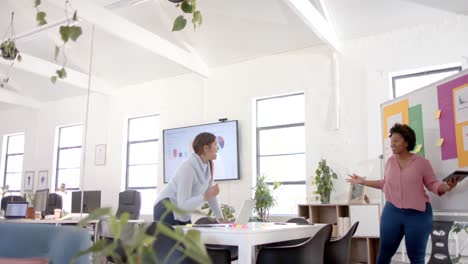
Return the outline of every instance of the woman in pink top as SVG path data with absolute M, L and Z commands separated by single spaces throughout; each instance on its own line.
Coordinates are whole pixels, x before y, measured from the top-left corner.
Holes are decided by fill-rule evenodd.
M 414 131 L 408 125 L 395 124 L 390 130 L 391 146 L 393 154 L 388 160 L 385 166 L 384 179 L 380 180 L 370 181 L 354 174 L 347 181 L 353 184 L 361 184 L 366 186 L 383 190 L 387 202 L 384 207 L 381 218 L 379 254 L 377 264 L 385 264 L 390 263 L 404 235 L 409 259 L 413 263 L 424 263 L 427 241 L 432 228 L 432 209 L 425 188 L 440 196 L 453 189 L 457 184 L 457 180 L 446 183 L 437 179 L 429 162 L 421 156 L 409 152 L 415 148 L 416 139 Z

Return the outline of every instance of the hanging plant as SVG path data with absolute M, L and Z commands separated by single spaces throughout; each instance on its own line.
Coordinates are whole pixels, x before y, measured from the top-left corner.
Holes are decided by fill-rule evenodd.
M 39 7 L 40 3 L 41 5 L 41 0 L 35 0 L 34 4 L 34 8 L 35 6 L 37 12 L 36 15 L 36 20 L 38 24 L 38 26 L 41 26 L 47 24 L 46 18 L 46 14 L 45 12 L 40 10 Z
M 67 77 L 67 73 L 65 68 L 67 63 L 67 58 L 65 48 L 67 43 L 71 40 L 76 42 L 78 38 L 82 35 L 82 28 L 78 25 L 74 25 L 78 22 L 77 10 L 73 10 L 73 8 L 68 0 L 65 2 L 65 6 L 64 10 L 67 21 L 67 24 L 60 26 L 59 31 L 63 43 L 60 47 L 56 45 L 54 52 L 54 60 L 57 61 L 59 55 L 61 54 L 63 59 L 62 68 L 57 70 L 51 78 L 52 83 L 56 82 L 58 78 L 63 79 Z M 70 18 L 70 13 L 73 13 L 72 17 Z
M 14 11 L 11 14 L 11 20 L 10 24 L 5 33 L 0 44 L 0 52 L 3 59 L 11 61 L 6 76 L 0 80 L 0 88 L 4 88 L 8 84 L 9 80 L 9 75 L 14 65 L 15 60 L 21 62 L 22 58 L 14 40 L 15 38 L 14 27 L 13 23 L 14 19 Z
M 67 21 L 65 26 L 60 26 L 59 31 L 63 44 L 60 46 L 55 45 L 54 58 L 56 62 L 60 54 L 63 59 L 62 67 L 54 72 L 56 73 L 50 77 L 51 81 L 55 84 L 58 79 L 63 79 L 67 77 L 66 66 L 67 62 L 67 58 L 65 50 L 66 44 L 71 40 L 76 42 L 83 32 L 81 26 L 75 24 L 78 22 L 77 10 L 73 10 L 73 8 L 68 0 L 66 0 L 64 10 Z M 176 7 L 181 9 L 183 13 L 176 18 L 173 24 L 172 31 L 179 31 L 185 28 L 187 21 L 183 14 L 193 14 L 191 21 L 195 29 L 202 24 L 202 13 L 197 9 L 196 0 L 168 0 L 168 1 L 176 4 Z M 36 9 L 36 20 L 39 27 L 47 24 L 46 16 L 46 12 L 39 9 L 42 0 L 34 0 L 34 6 Z M 22 58 L 18 55 L 19 62 Z M 71 18 L 69 14 L 73 14 Z
M 16 59 L 19 63 L 21 60 L 21 56 L 14 40 L 15 39 L 13 22 L 14 20 L 14 12 L 12 12 L 11 15 L 11 22 L 4 35 L 1 42 L 0 47 L 1 54 L 3 59 L 14 61 Z
M 197 0 L 167 0 L 171 2 L 176 3 L 176 7 L 180 7 L 180 8 L 184 14 L 192 14 L 192 19 L 191 21 L 194 27 L 195 30 L 197 26 L 201 26 L 202 22 L 202 16 L 201 12 L 197 10 L 196 1 Z M 174 20 L 172 31 L 179 31 L 185 28 L 185 27 L 187 23 L 187 19 L 183 16 L 185 15 L 180 15 Z

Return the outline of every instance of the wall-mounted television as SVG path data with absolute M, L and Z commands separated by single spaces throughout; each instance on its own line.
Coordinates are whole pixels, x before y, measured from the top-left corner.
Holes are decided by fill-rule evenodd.
M 163 150 L 164 182 L 167 183 L 174 176 L 177 169 L 183 161 L 187 160 L 193 152 L 192 145 L 193 140 L 198 133 L 207 132 L 213 133 L 216 137 L 218 148 L 218 153 L 217 158 L 214 162 L 214 173 L 213 177 L 215 181 L 226 180 L 234 180 L 239 179 L 238 137 L 238 124 L 237 120 L 223 122 L 184 127 L 168 129 L 163 130 Z

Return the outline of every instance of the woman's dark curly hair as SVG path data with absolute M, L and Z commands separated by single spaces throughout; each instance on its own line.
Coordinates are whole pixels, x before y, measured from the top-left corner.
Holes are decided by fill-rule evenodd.
M 409 151 L 413 150 L 416 144 L 416 138 L 415 133 L 411 127 L 405 124 L 401 125 L 403 124 L 396 123 L 390 130 L 390 137 L 394 134 L 400 134 L 408 144 L 407 149 Z

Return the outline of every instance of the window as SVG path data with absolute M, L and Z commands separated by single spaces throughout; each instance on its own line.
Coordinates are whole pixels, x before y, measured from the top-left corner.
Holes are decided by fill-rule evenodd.
M 261 175 L 265 175 L 268 183 L 272 185 L 276 180 L 283 185 L 273 193 L 278 205 L 270 210 L 271 214 L 297 214 L 297 204 L 305 202 L 306 189 L 305 182 L 306 178 L 305 161 L 305 121 L 304 93 L 296 94 L 260 99 L 256 100 L 256 110 L 257 166 L 257 176 Z
M 5 137 L 4 141 L 6 145 L 6 153 L 4 161 L 4 169 L 3 186 L 8 185 L 10 192 L 14 195 L 19 195 L 21 190 L 21 186 L 23 166 L 24 144 L 24 134 L 18 134 L 14 135 L 9 135 Z
M 427 71 L 423 71 L 410 74 L 394 76 L 392 77 L 393 97 L 395 98 L 409 93 L 432 83 L 436 82 L 461 71 L 462 70 L 461 65 L 457 67 L 446 68 L 440 69 Z
M 159 115 L 151 115 L 142 117 L 132 118 L 128 120 L 127 158 L 126 165 L 126 190 L 138 190 L 141 194 L 142 201 L 141 210 L 141 214 L 149 214 L 153 212 L 153 206 L 156 199 L 156 195 L 157 179 L 159 163 L 159 137 L 160 131 L 159 122 Z
M 81 164 L 82 142 L 83 125 L 74 125 L 70 126 L 60 127 L 58 133 L 58 146 L 57 153 L 56 174 L 55 189 L 59 188 L 61 184 L 65 184 L 67 190 L 79 190 L 80 186 L 80 172 Z

